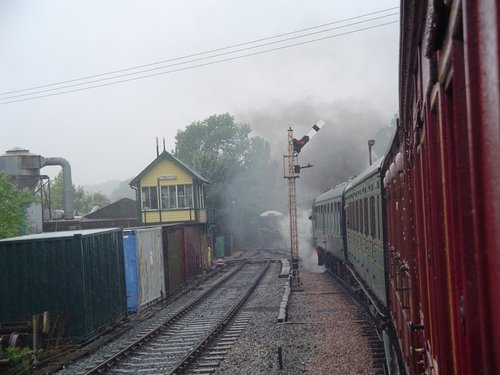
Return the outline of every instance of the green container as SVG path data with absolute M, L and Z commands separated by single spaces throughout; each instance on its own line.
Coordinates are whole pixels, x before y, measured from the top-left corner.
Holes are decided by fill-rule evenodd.
M 0 240 L 0 322 L 10 321 L 31 320 L 32 315 L 49 311 L 53 323 L 59 318 L 64 324 L 63 336 L 80 341 L 93 338 L 105 329 L 123 318 L 127 312 L 124 271 L 123 242 L 121 229 L 100 229 L 37 234 Z
M 225 256 L 224 245 L 224 237 L 222 236 L 218 237 L 216 237 L 216 241 L 215 246 L 216 249 L 215 254 L 215 259 L 222 258 Z

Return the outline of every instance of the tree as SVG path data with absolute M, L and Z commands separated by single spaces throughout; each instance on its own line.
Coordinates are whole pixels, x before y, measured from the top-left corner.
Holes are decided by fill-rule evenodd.
M 88 214 L 95 206 L 101 208 L 110 204 L 109 198 L 105 195 L 99 192 L 95 193 L 87 193 L 82 186 L 73 186 L 73 189 L 75 200 L 74 204 L 75 210 L 78 214 Z M 62 170 L 50 184 L 51 204 L 51 209 L 63 209 L 63 203 L 64 187 Z
M 25 223 L 26 217 L 26 210 L 33 201 L 33 195 L 29 190 L 25 189 L 21 191 L 14 186 L 6 175 L 0 172 L 0 238 L 4 238 L 16 236 L 22 234 L 22 228 Z
M 276 189 L 276 179 L 278 168 L 276 164 L 270 161 L 270 145 L 263 138 L 251 136 L 252 129 L 248 124 L 235 122 L 233 116 L 227 114 L 214 115 L 204 120 L 195 122 L 187 126 L 185 130 L 178 130 L 176 137 L 176 149 L 173 154 L 179 159 L 194 169 L 210 182 L 205 191 L 207 207 L 215 209 L 216 231 L 221 234 L 233 234 L 241 242 L 256 238 L 256 232 L 260 213 L 269 209 L 269 204 L 276 204 L 276 200 L 273 194 Z
M 63 205 L 64 185 L 62 171 L 60 171 L 56 177 L 50 182 L 50 203 L 51 209 L 58 209 L 63 210 Z
M 250 142 L 249 137 L 252 128 L 247 124 L 236 124 L 233 117 L 226 113 L 221 115 L 214 115 L 202 121 L 195 122 L 188 126 L 185 131 L 178 130 L 176 137 L 176 149 L 174 155 L 181 160 L 189 163 L 191 167 L 198 171 L 202 171 L 208 179 L 212 181 L 225 182 L 234 173 L 243 166 Z
M 96 207 L 102 208 L 110 204 L 110 201 L 108 197 L 102 193 L 98 192 L 94 193 L 90 193 L 86 192 L 82 186 L 77 186 L 79 187 L 74 188 L 75 192 L 75 210 L 80 214 L 86 214 L 92 211 Z

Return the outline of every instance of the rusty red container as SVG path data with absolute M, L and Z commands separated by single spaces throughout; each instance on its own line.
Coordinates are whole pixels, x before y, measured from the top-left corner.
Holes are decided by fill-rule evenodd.
M 177 225 L 167 225 L 162 227 L 162 234 L 164 254 L 164 266 L 168 274 L 165 279 L 166 283 L 166 289 L 170 295 L 181 286 L 185 282 L 184 271 L 184 234 L 181 226 Z

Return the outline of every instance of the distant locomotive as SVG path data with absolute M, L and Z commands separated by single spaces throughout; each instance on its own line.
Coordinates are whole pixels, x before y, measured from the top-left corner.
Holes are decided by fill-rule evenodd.
M 500 160 L 500 36 L 499 21 L 500 7 L 496 0 L 456 1 L 401 1 L 400 118 L 395 136 L 386 155 L 354 179 L 327 191 L 316 198 L 313 208 L 313 230 L 319 261 L 355 289 L 381 326 L 389 372 L 395 374 L 499 374 L 500 370 Z
M 267 211 L 261 214 L 259 218 L 259 230 L 261 245 L 264 248 L 283 248 L 285 244 L 285 239 L 283 235 L 282 231 L 284 216 L 280 211 Z

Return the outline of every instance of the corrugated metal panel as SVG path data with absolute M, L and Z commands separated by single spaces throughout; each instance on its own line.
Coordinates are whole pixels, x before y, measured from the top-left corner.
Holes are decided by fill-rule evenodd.
M 167 234 L 167 250 L 168 276 L 168 289 L 170 293 L 181 285 L 184 281 L 184 270 L 183 255 L 184 251 L 183 240 L 183 232 L 181 227 L 177 226 L 172 227 L 166 226 L 162 228 Z
M 135 233 L 131 231 L 131 232 L 124 234 L 123 238 L 124 246 L 125 272 L 126 285 L 127 299 L 127 307 L 129 311 L 137 311 L 138 305 L 138 300 L 139 286 L 137 261 L 136 244 L 136 237 Z
M 201 261 L 201 267 L 202 269 L 206 269 L 210 267 L 209 263 L 209 259 L 208 250 L 209 244 L 206 229 L 200 226 L 200 239 Z
M 138 303 L 139 307 L 147 305 L 164 297 L 165 295 L 165 282 L 162 237 L 162 227 L 157 227 L 153 228 L 135 228 L 136 237 L 137 265 L 138 265 L 139 285 Z
M 184 229 L 185 255 L 185 279 L 188 280 L 193 279 L 201 270 L 200 242 L 199 234 L 197 226 L 185 226 Z
M 0 321 L 30 320 L 32 315 L 48 311 L 54 319 L 60 315 L 65 321 L 64 335 L 76 339 L 87 339 L 97 335 L 99 331 L 119 320 L 126 315 L 126 302 L 122 232 L 118 229 L 111 230 L 91 230 L 71 232 L 47 233 L 7 239 L 0 241 Z
M 86 236 L 90 236 L 96 234 L 102 234 L 105 232 L 114 231 L 118 230 L 116 228 L 106 229 L 107 230 L 99 229 L 93 229 L 70 231 L 58 232 L 54 232 L 35 234 L 9 238 L 0 240 L 0 242 L 8 242 L 31 241 L 35 240 L 58 239 L 65 239 L 74 237 L 75 235 Z

